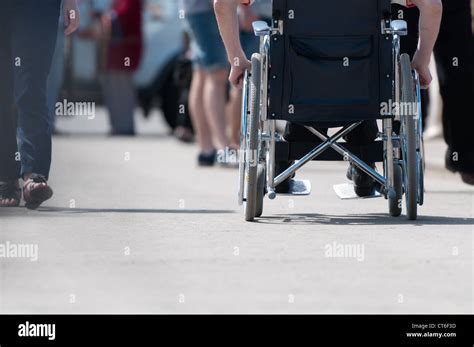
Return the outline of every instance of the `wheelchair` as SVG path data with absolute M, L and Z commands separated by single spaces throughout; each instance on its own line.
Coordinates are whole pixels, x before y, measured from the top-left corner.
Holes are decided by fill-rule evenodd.
M 408 220 L 416 220 L 418 206 L 423 204 L 424 196 L 423 177 L 424 171 L 420 85 L 417 72 L 412 69 L 410 57 L 400 52 L 401 37 L 408 34 L 407 22 L 400 20 L 391 20 L 391 0 L 347 0 L 333 1 L 311 0 L 273 0 L 272 24 L 261 21 L 253 23 L 254 32 L 260 39 L 260 50 L 251 57 L 252 69 L 245 74 L 242 101 L 241 137 L 239 163 L 239 204 L 244 206 L 246 222 L 262 216 L 265 196 L 273 200 L 278 196 L 276 187 L 286 180 L 290 186 L 289 195 L 309 195 L 311 187 L 309 182 L 292 178 L 299 169 L 313 160 L 343 160 L 351 163 L 375 180 L 378 188 L 375 196 L 387 199 L 389 214 L 394 217 L 401 216 L 404 199 Z M 368 145 L 353 145 L 344 140 L 345 136 L 366 121 L 380 122 L 377 139 Z M 320 141 L 312 143 L 287 141 L 277 129 L 277 121 L 284 121 L 303 126 Z M 282 172 L 276 172 L 276 161 L 295 162 Z M 335 186 L 336 193 L 343 199 L 349 195 L 344 187 Z M 383 173 L 379 173 L 369 163 L 383 162 Z M 318 128 L 332 128 L 334 134 L 328 136 Z

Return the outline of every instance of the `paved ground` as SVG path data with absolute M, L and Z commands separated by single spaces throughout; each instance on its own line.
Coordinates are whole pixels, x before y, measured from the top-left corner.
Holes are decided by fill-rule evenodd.
M 386 200 L 340 201 L 333 192 L 332 184 L 344 182 L 345 164 L 341 163 L 312 164 L 299 175 L 312 180 L 313 196 L 293 199 L 286 197 L 266 202 L 264 216 L 258 223 L 244 224 L 241 211 L 236 204 L 237 171 L 226 169 L 196 169 L 195 164 L 195 147 L 179 144 L 168 136 L 156 117 L 147 122 L 140 120 L 139 129 L 143 136 L 136 138 L 108 138 L 102 135 L 107 128 L 103 114 L 94 119 L 60 120 L 60 129 L 76 134 L 55 138 L 53 175 L 50 180 L 57 194 L 41 210 L 32 212 L 21 208 L 0 211 L 0 244 L 38 244 L 38 260 L 11 258 L 0 258 L 0 312 L 26 313 L 119 312 L 155 313 L 188 312 L 277 312 L 350 313 L 428 312 L 459 313 L 473 312 L 473 191 L 442 168 L 443 142 L 428 142 L 427 197 L 418 222 L 412 223 L 403 218 L 393 219 L 387 216 Z M 338 251 L 341 247 L 345 250 L 344 257 L 331 257 L 328 251 Z M 352 244 L 359 253 L 347 253 Z

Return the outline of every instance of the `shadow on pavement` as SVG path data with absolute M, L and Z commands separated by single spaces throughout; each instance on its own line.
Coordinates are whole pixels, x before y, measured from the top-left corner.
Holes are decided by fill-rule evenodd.
M 316 224 L 329 225 L 409 225 L 413 226 L 436 225 L 474 225 L 474 218 L 449 217 L 435 216 L 419 216 L 417 221 L 408 221 L 404 215 L 397 218 L 391 217 L 385 214 L 351 215 L 333 215 L 311 214 L 287 214 L 259 218 L 256 222 L 266 224 L 305 224 L 312 225 Z
M 198 209 L 129 209 L 127 208 L 123 209 L 101 208 L 73 208 L 51 207 L 43 207 L 37 210 L 41 212 L 64 213 L 78 214 L 99 213 L 132 213 L 140 214 L 144 213 L 161 214 L 228 214 L 235 213 L 235 211 L 229 210 L 220 210 Z

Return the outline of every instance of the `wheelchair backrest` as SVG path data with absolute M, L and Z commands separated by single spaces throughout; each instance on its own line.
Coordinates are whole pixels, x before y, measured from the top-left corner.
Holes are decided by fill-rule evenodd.
M 383 118 L 380 114 L 380 104 L 392 98 L 393 65 L 392 60 L 392 37 L 382 33 L 382 20 L 390 20 L 391 0 L 273 0 L 273 21 L 282 21 L 282 35 L 277 34 L 272 37 L 270 56 L 271 69 L 270 74 L 270 94 L 269 117 L 275 119 L 282 119 L 297 122 L 345 122 Z

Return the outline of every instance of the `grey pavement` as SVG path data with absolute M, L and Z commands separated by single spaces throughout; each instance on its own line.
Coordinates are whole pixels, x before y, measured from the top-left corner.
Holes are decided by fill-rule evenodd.
M 51 181 L 56 195 L 38 211 L 28 211 L 23 208 L 0 210 L 0 244 L 30 244 L 38 246 L 38 259 L 0 257 L 0 312 L 7 313 L 301 313 L 473 313 L 473 224 L 474 200 L 473 190 L 443 168 L 444 143 L 439 139 L 427 143 L 426 203 L 420 210 L 420 219 L 415 222 L 389 217 L 387 202 L 382 199 L 340 201 L 333 191 L 332 184 L 345 182 L 345 163 L 311 163 L 298 176 L 312 180 L 313 192 L 310 197 L 279 197 L 273 201 L 265 200 L 264 215 L 257 223 L 244 223 L 242 211 L 236 202 L 237 170 L 223 168 L 197 169 L 195 160 L 196 147 L 181 144 L 168 135 L 157 113 L 147 122 L 137 115 L 141 136 L 134 138 L 112 138 L 105 136 L 108 124 L 101 110 L 93 121 L 85 118 L 61 119 L 58 127 L 65 135 L 54 138 L 54 159 Z

